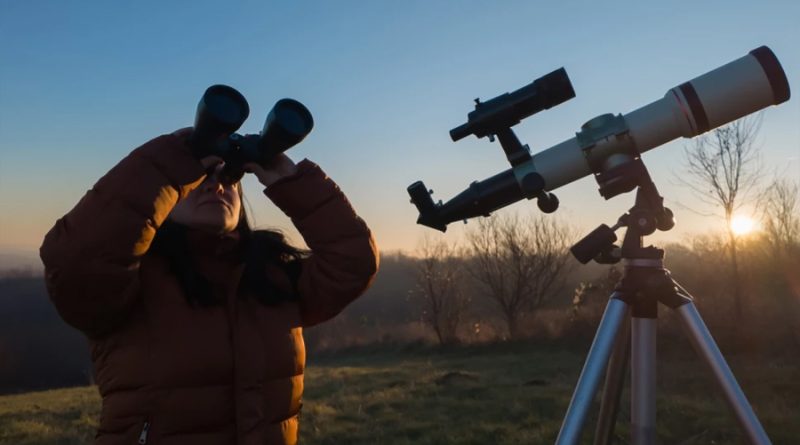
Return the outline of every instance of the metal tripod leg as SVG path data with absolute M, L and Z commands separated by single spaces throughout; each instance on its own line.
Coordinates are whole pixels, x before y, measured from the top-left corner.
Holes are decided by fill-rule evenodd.
M 632 320 L 631 367 L 631 431 L 632 445 L 654 445 L 656 441 L 656 342 L 657 318 L 641 318 L 634 316 Z
M 677 308 L 685 331 L 697 353 L 710 368 L 717 383 L 721 386 L 724 397 L 730 408 L 734 411 L 735 415 L 751 444 L 764 445 L 772 444 L 769 439 L 740 387 L 708 330 L 694 304 L 690 302 Z
M 607 368 L 603 392 L 595 434 L 594 445 L 610 445 L 612 438 L 625 378 L 625 371 L 628 365 L 630 338 L 629 310 L 628 310 L 621 330 L 617 338 L 615 346 Z
M 617 337 L 626 318 L 629 306 L 624 302 L 616 298 L 616 291 L 609 300 L 575 389 L 556 442 L 559 445 L 577 445 L 590 408 Z

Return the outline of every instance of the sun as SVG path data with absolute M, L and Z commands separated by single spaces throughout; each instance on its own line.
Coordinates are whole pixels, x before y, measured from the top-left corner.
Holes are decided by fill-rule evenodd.
M 736 215 L 731 221 L 730 226 L 733 233 L 738 236 L 746 235 L 752 232 L 757 229 L 756 222 L 751 218 L 746 216 L 740 215 Z

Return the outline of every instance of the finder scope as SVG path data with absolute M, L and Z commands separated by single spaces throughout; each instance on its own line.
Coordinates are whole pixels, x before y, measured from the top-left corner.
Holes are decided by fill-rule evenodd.
M 479 138 L 494 135 L 500 130 L 516 125 L 523 119 L 543 110 L 553 107 L 575 97 L 574 91 L 565 69 L 562 67 L 511 93 L 506 93 L 485 102 L 475 99 L 475 110 L 468 114 L 468 122 L 450 131 L 451 139 L 455 142 L 471 134 Z

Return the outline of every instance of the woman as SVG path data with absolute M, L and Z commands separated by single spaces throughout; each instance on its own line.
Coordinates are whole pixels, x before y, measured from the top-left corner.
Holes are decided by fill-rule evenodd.
M 156 138 L 133 151 L 100 180 L 46 235 L 40 254 L 45 265 L 46 283 L 52 300 L 65 321 L 88 335 L 96 377 L 103 404 L 95 444 L 296 444 L 305 362 L 302 328 L 328 320 L 366 290 L 377 270 L 377 250 L 368 227 L 355 213 L 340 189 L 314 164 L 305 160 L 296 165 L 284 155 L 267 167 L 248 163 L 244 170 L 254 174 L 265 188 L 265 195 L 291 218 L 312 252 L 304 253 L 290 247 L 274 232 L 250 231 L 241 202 L 240 184 L 221 184 L 218 180 L 221 159 L 212 157 L 196 160 L 185 143 L 190 129 Z

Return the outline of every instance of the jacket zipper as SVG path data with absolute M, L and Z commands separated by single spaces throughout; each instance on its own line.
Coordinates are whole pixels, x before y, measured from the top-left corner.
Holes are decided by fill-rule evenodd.
M 150 427 L 150 423 L 149 421 L 145 421 L 142 429 L 138 439 L 138 444 L 142 445 L 146 444 L 147 440 L 148 432 Z

